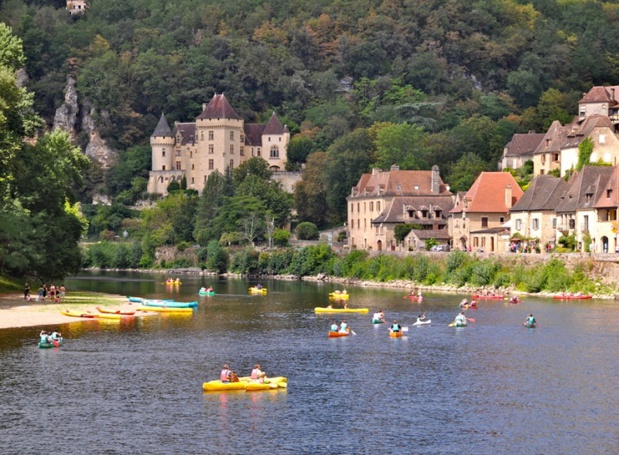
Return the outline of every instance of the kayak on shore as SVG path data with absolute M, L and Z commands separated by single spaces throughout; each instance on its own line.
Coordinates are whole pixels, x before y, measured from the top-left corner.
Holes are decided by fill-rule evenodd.
M 151 312 L 171 313 L 188 314 L 192 314 L 195 307 L 186 307 L 182 308 L 170 307 L 145 306 L 139 306 L 137 309 L 138 311 Z
M 96 308 L 100 313 L 105 314 L 114 314 L 124 316 L 131 316 L 135 315 L 136 311 L 130 311 L 112 310 L 97 306 Z

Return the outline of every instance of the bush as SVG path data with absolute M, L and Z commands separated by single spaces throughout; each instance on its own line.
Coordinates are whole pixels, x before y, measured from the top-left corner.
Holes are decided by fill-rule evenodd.
M 286 247 L 289 245 L 289 241 L 291 234 L 289 230 L 283 229 L 275 229 L 272 236 L 273 244 L 280 247 Z
M 206 265 L 209 270 L 220 273 L 224 273 L 227 271 L 228 263 L 228 255 L 224 249 L 220 246 L 218 241 L 212 240 L 207 247 L 207 258 Z
M 296 226 L 295 230 L 298 240 L 317 240 L 319 237 L 319 232 L 317 227 L 314 223 L 308 222 L 303 222 Z
M 233 255 L 230 262 L 230 270 L 233 272 L 243 274 L 256 274 L 259 270 L 259 254 L 255 250 L 251 249 L 245 249 L 238 252 Z

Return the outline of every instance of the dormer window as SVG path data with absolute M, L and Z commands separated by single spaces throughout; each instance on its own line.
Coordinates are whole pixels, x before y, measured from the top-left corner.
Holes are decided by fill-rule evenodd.
M 414 218 L 415 213 L 414 210 L 409 209 L 408 211 L 407 209 L 408 217 L 410 218 Z
M 612 193 L 612 189 L 607 189 L 606 192 L 606 197 L 609 198 L 610 198 Z
M 401 185 L 397 185 L 396 188 L 396 190 L 401 191 Z
M 421 210 L 421 218 L 425 218 L 424 219 L 428 217 L 428 211 L 426 210 Z
M 585 201 L 586 203 L 590 203 L 591 202 L 592 194 L 586 194 L 585 197 Z
M 436 210 L 435 213 L 435 217 L 437 218 L 441 218 L 442 212 L 441 210 Z

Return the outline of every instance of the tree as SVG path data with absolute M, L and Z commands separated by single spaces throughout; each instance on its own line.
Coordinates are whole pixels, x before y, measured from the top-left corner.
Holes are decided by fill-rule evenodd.
M 294 189 L 295 205 L 299 219 L 305 221 L 310 221 L 322 227 L 328 221 L 327 186 L 323 175 L 327 160 L 327 154 L 323 152 L 315 152 L 309 156 L 305 170 L 302 175 L 301 181 L 296 184 Z
M 298 225 L 295 229 L 296 234 L 299 240 L 314 240 L 318 239 L 319 235 L 319 231 L 315 224 L 308 222 L 303 222 Z
M 244 162 L 232 171 L 233 178 L 235 186 L 241 185 L 246 178 L 250 176 L 255 176 L 262 180 L 269 180 L 272 174 L 272 172 L 268 169 L 268 165 L 267 161 L 260 157 L 252 157 Z
M 425 151 L 423 147 L 424 140 L 427 135 L 421 127 L 403 123 L 405 124 L 389 124 L 378 130 L 375 141 L 376 149 L 376 158 L 375 167 L 386 169 L 395 164 L 399 165 L 401 169 L 410 170 L 421 169 L 426 166 L 425 159 Z
M 465 153 L 452 168 L 447 181 L 449 182 L 451 190 L 454 192 L 463 191 L 468 191 L 478 176 L 481 172 L 489 170 L 489 164 L 483 160 L 477 155 L 473 153 Z
M 286 170 L 298 170 L 301 164 L 305 163 L 310 154 L 315 151 L 315 146 L 313 141 L 309 138 L 305 136 L 299 136 L 291 139 L 287 147 L 287 157 Z

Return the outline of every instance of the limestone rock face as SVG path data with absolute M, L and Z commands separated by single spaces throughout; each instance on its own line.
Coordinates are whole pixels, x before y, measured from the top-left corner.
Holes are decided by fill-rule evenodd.
M 16 76 L 16 82 L 17 86 L 21 88 L 25 87 L 28 81 L 29 81 L 29 77 L 25 69 L 23 68 L 22 68 L 17 71 Z
M 101 168 L 105 170 L 112 168 L 118 162 L 118 152 L 107 146 L 107 145 L 97 130 L 93 119 L 95 112 L 95 108 L 88 103 L 84 103 L 82 121 L 82 130 L 88 134 L 89 142 L 86 147 L 85 154 L 95 161 L 100 164 Z
M 79 109 L 78 99 L 76 87 L 76 81 L 70 74 L 67 79 L 67 84 L 64 93 L 65 93 L 64 102 L 55 112 L 53 127 L 69 133 L 71 141 L 75 144 L 75 142 L 77 135 L 76 126 L 78 117 Z

